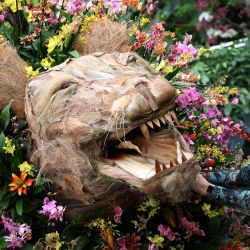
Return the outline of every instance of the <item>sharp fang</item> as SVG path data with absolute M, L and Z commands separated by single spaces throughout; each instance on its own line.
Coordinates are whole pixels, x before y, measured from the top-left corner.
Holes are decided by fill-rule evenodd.
M 168 113 L 164 115 L 165 118 L 167 122 L 168 122 L 172 125 L 174 125 L 173 121 L 169 113 Z
M 140 128 L 144 136 L 148 141 L 150 138 L 149 132 L 146 124 L 142 124 L 141 126 L 140 124 Z
M 161 123 L 166 124 L 166 122 L 164 118 L 165 117 L 159 117 L 159 119 L 163 122 Z
M 154 129 L 154 126 L 152 121 L 148 121 L 147 123 L 149 127 L 152 127 L 150 128 Z
M 158 118 L 154 118 L 156 119 L 153 119 L 153 122 L 159 127 L 161 127 L 160 122 Z
M 155 160 L 155 170 L 156 174 L 160 172 L 161 172 L 161 168 L 160 164 L 158 160 Z

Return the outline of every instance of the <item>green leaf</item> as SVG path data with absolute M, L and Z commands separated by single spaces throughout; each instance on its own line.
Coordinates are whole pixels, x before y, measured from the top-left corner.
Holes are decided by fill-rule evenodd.
M 81 57 L 80 56 L 80 55 L 78 51 L 76 50 L 75 50 L 68 52 L 69 54 L 70 55 L 75 58 Z
M 88 245 L 89 241 L 89 237 L 86 235 L 84 235 L 80 237 L 77 241 L 77 245 L 75 249 L 76 250 L 81 250 L 83 249 Z
M 49 180 L 45 178 L 40 178 L 36 181 L 35 186 L 37 187 L 43 185 L 44 185 L 44 184 L 49 182 Z
M 3 132 L 1 132 L 0 135 L 0 148 L 1 150 L 3 146 L 4 148 L 5 142 L 5 136 Z
M 17 214 L 21 216 L 23 212 L 23 201 L 20 197 L 16 202 L 16 208 Z
M 0 249 L 6 249 L 7 248 L 7 244 L 4 238 L 5 237 L 0 237 Z
M 2 111 L 0 115 L 0 125 L 3 131 L 6 129 L 10 121 L 11 115 L 11 101 Z
M 28 243 L 27 243 L 20 249 L 26 250 L 30 250 L 34 249 L 32 244 Z
M 73 37 L 73 36 L 71 33 L 68 37 L 67 35 L 67 39 L 66 37 L 64 45 L 66 49 L 67 48 L 71 45 Z
M 70 20 L 71 16 L 71 14 L 67 12 L 62 9 L 60 9 L 60 13 L 67 19 Z
M 1 203 L 2 209 L 4 210 L 8 208 L 10 201 L 10 199 L 4 199 Z

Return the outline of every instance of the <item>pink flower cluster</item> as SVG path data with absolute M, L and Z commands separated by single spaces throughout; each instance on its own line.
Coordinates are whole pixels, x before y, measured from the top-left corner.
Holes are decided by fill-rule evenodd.
M 191 43 L 190 43 L 192 39 L 192 35 L 186 34 L 185 38 L 183 42 L 183 43 L 179 41 L 174 44 L 171 48 L 170 54 L 168 55 L 168 59 L 171 65 L 175 66 L 181 63 L 182 66 L 187 66 L 188 61 L 189 63 L 190 58 L 196 57 L 198 52 L 196 48 L 195 49 Z M 186 59 L 186 60 L 184 59 L 185 57 Z
M 162 40 L 164 36 L 163 30 L 164 31 L 165 29 L 163 25 L 166 23 L 162 21 L 157 23 L 152 26 L 151 34 L 149 35 L 147 40 L 146 41 L 145 45 L 145 49 L 149 51 L 153 51 L 155 48 L 157 44 L 162 43 Z M 166 41 L 164 44 L 165 48 L 167 45 Z
M 194 235 L 201 236 L 205 236 L 205 235 L 204 231 L 199 228 L 199 224 L 198 226 L 195 222 L 191 222 L 186 219 L 186 217 L 183 217 L 181 220 L 180 225 L 180 229 L 184 230 L 189 233 L 187 234 L 190 236 Z
M 115 209 L 114 221 L 119 224 L 122 224 L 121 217 L 123 213 L 123 209 L 121 207 L 117 206 Z
M 236 219 L 236 221 L 230 225 L 229 230 L 232 234 L 236 234 L 235 235 L 240 233 L 240 235 L 250 237 L 250 226 L 247 224 L 242 225 L 240 220 L 238 219 Z
M 114 0 L 101 0 L 101 1 L 104 5 L 105 7 L 109 9 L 114 11 L 118 11 L 120 10 L 122 5 L 122 1 Z
M 168 240 L 173 241 L 178 239 L 178 235 L 180 234 L 174 232 L 170 229 L 171 228 L 164 225 L 160 224 L 158 227 L 158 231 L 159 231 L 161 236 L 163 236 L 167 237 Z
M 25 224 L 18 224 L 14 222 L 11 218 L 5 217 L 3 214 L 1 217 L 1 223 L 3 224 L 4 228 L 9 234 L 8 236 L 4 236 L 5 240 L 7 243 L 7 247 L 12 249 L 21 248 L 24 244 L 27 241 L 31 239 L 32 235 L 31 230 L 29 226 Z
M 4 22 L 6 15 L 7 17 L 7 12 L 3 10 L 2 13 L 0 10 L 0 23 L 3 22 Z
M 178 96 L 176 100 L 176 103 L 183 109 L 189 107 L 197 109 L 201 108 L 203 103 L 205 102 L 205 100 L 204 96 L 197 91 L 196 88 L 192 87 L 192 88 L 187 89 L 183 91 L 183 93 Z
M 49 217 L 49 220 L 59 221 L 58 220 L 62 221 L 63 219 L 63 214 L 66 208 L 62 206 L 57 206 L 57 202 L 55 200 L 51 200 L 51 202 L 48 197 L 45 197 L 44 200 L 44 204 L 41 211 L 39 211 L 39 213 Z
M 154 5 L 153 0 L 147 0 L 147 2 L 146 6 L 147 12 L 148 14 L 152 14 L 152 13 L 155 8 L 155 3 Z
M 233 122 L 230 116 L 226 116 L 224 117 L 220 111 L 215 107 L 211 108 L 210 108 L 205 112 L 198 117 L 202 121 L 203 118 L 206 122 L 206 120 L 210 122 L 210 129 L 206 131 L 202 131 L 202 135 L 207 141 L 214 142 L 218 143 L 221 147 L 226 148 L 230 140 L 230 139 L 234 134 L 234 130 L 237 128 L 241 128 L 243 124 L 238 124 Z M 199 126 L 200 121 L 195 123 Z
M 66 6 L 66 10 L 72 13 L 73 14 L 79 14 L 82 10 L 84 6 L 85 2 L 82 0 L 72 0 L 68 2 Z

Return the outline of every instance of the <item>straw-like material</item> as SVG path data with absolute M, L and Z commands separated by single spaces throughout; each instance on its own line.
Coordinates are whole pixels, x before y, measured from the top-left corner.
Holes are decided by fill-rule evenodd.
M 0 92 L 0 110 L 12 100 L 13 100 L 12 106 L 14 111 L 16 115 L 23 118 L 25 117 L 24 108 L 24 103 L 25 87 L 28 81 L 26 75 L 25 68 L 26 64 L 19 56 L 14 48 L 7 46 L 0 45 L 0 87 L 1 85 Z

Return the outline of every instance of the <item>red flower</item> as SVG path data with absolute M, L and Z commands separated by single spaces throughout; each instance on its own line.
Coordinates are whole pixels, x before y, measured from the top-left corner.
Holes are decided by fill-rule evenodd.
M 30 187 L 34 181 L 36 179 L 30 178 L 26 179 L 27 175 L 27 173 L 23 172 L 22 171 L 19 177 L 16 174 L 12 173 L 12 183 L 9 184 L 10 188 L 9 190 L 12 191 L 17 191 L 18 195 L 21 196 L 23 194 L 27 194 L 27 187 Z

